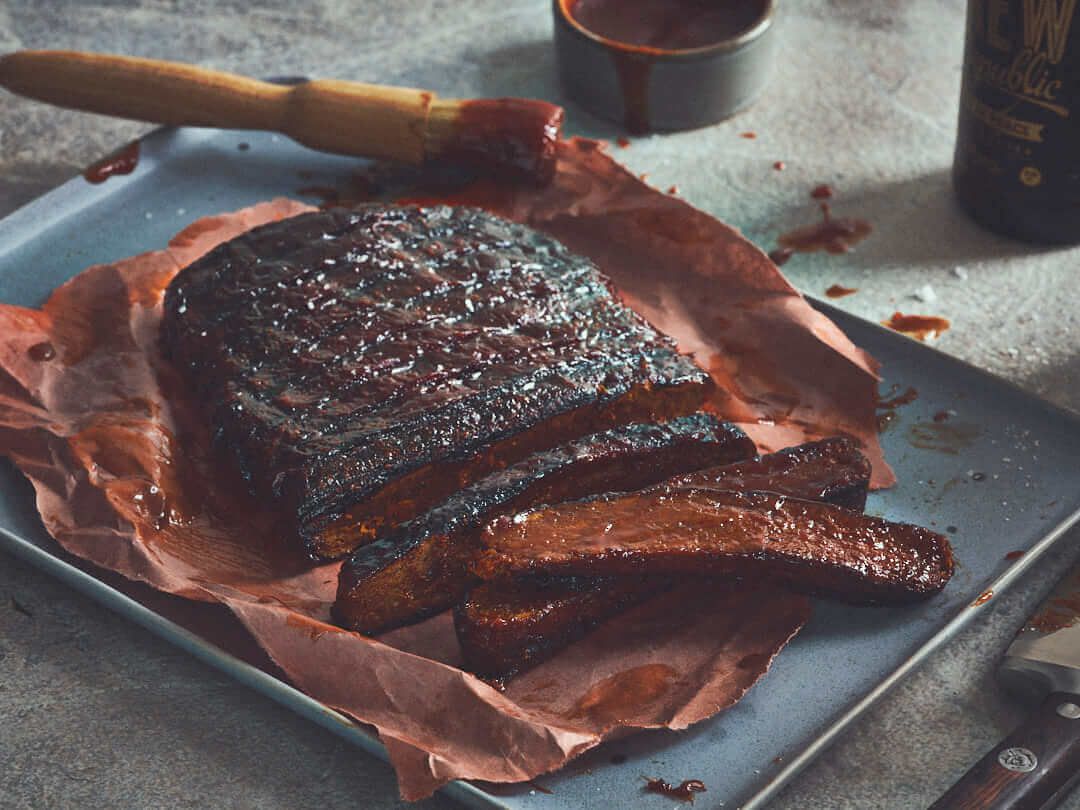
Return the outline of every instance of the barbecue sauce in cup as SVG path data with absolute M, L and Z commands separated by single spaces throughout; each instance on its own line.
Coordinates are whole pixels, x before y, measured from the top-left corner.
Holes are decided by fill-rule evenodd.
M 574 0 L 567 5 L 570 15 L 586 29 L 606 39 L 643 48 L 671 51 L 703 48 L 732 38 L 749 29 L 761 17 L 761 4 L 736 0 L 609 0 Z
M 555 43 L 563 85 L 571 99 L 603 117 L 621 121 L 627 130 L 636 134 L 657 130 L 693 129 L 719 121 L 748 106 L 762 90 L 771 65 L 773 0 L 553 0 L 555 19 Z

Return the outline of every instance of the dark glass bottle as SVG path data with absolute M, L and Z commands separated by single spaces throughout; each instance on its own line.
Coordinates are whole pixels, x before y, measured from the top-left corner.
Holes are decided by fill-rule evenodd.
M 1027 241 L 1047 243 L 1080 243 L 1080 0 L 969 0 L 959 123 L 953 174 L 954 186 L 962 206 L 979 222 L 995 231 Z

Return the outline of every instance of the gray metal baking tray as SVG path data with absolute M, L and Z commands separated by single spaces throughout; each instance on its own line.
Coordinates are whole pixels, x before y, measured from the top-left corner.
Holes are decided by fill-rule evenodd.
M 922 605 L 892 609 L 859 609 L 820 603 L 810 624 L 778 658 L 769 674 L 735 707 L 682 733 L 648 731 L 605 745 L 539 781 L 551 794 L 528 786 L 497 789 L 497 796 L 470 784 L 454 783 L 446 792 L 471 806 L 558 810 L 591 806 L 669 807 L 668 798 L 642 794 L 642 775 L 703 779 L 709 790 L 697 799 L 698 808 L 760 807 L 871 703 L 979 613 L 980 594 L 1002 592 L 1080 516 L 1080 420 L 1004 382 L 906 338 L 821 304 L 851 338 L 883 361 L 886 387 L 917 388 L 918 399 L 902 408 L 882 439 L 901 484 L 871 497 L 869 510 L 890 518 L 926 524 L 950 532 L 961 567 L 944 594 Z M 144 140 L 136 172 L 94 186 L 78 177 L 0 221 L 0 301 L 38 305 L 51 289 L 87 266 L 164 246 L 170 236 L 197 217 L 230 210 L 278 195 L 301 196 L 300 188 L 332 184 L 361 167 L 357 161 L 313 153 L 281 137 L 258 133 L 160 129 Z M 377 755 L 382 750 L 372 734 L 273 677 L 243 662 L 65 560 L 39 523 L 26 487 L 9 465 L 0 474 L 0 544 L 265 694 Z M 934 421 L 935 413 L 955 411 L 946 421 Z

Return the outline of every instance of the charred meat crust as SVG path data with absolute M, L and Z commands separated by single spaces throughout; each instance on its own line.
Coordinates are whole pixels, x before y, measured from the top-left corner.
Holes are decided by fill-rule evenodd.
M 310 213 L 257 228 L 222 245 L 180 272 L 166 291 L 161 337 L 163 350 L 208 415 L 217 444 L 234 457 L 255 493 L 267 497 L 291 519 L 313 555 L 326 558 L 372 538 L 382 525 L 418 515 L 457 488 L 536 450 L 626 421 L 677 416 L 697 410 L 713 384 L 706 373 L 675 351 L 674 344 L 617 300 L 597 268 L 549 237 L 474 208 L 373 206 Z
M 599 433 L 529 457 L 462 490 L 437 507 L 355 550 L 341 571 L 334 615 L 341 624 L 371 635 L 432 615 L 455 605 L 475 581 L 469 570 L 479 531 L 497 514 L 604 492 L 637 490 L 686 471 L 753 456 L 754 445 L 742 431 L 707 414 L 695 414 L 663 424 L 636 424 Z
M 583 636 L 595 626 L 670 586 L 671 578 L 660 576 L 618 577 L 526 576 L 481 584 L 471 589 L 466 599 L 454 608 L 454 622 L 466 667 L 479 676 L 503 681 L 536 665 Z M 861 511 L 865 505 L 871 466 L 852 441 L 839 437 L 804 444 L 761 457 L 710 468 L 670 478 L 658 488 L 716 487 L 728 490 L 764 490 L 791 497 L 821 501 Z
M 672 574 L 707 576 L 739 576 L 777 582 L 797 590 L 859 604 L 894 604 L 922 599 L 941 590 L 954 572 L 951 548 L 944 537 L 923 528 L 867 516 L 839 507 L 760 492 L 744 493 L 680 488 L 597 498 L 542 508 L 495 520 L 481 535 L 485 549 L 473 569 L 484 579 L 533 573 L 581 575 Z

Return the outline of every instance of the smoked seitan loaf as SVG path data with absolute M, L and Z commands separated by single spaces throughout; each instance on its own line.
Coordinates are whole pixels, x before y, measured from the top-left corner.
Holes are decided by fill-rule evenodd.
M 281 510 L 315 558 L 337 558 L 376 536 L 380 530 L 421 514 L 467 484 L 526 455 L 600 430 L 637 421 L 663 420 L 695 411 L 710 391 L 711 379 L 646 322 L 616 299 L 607 281 L 590 262 L 534 230 L 472 208 L 372 205 L 310 213 L 260 227 L 218 247 L 179 273 L 166 292 L 162 334 L 163 349 L 206 414 L 218 445 L 232 455 L 253 490 Z

